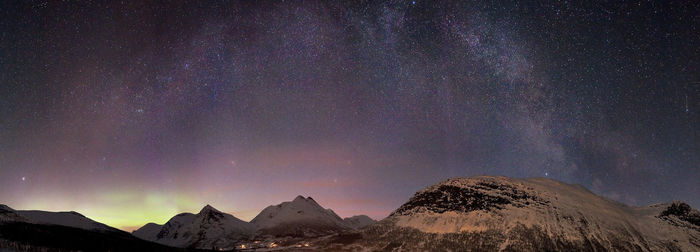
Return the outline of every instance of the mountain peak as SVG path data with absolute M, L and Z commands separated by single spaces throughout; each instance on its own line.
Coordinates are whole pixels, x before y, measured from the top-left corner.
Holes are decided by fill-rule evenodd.
M 207 205 L 203 207 L 199 213 L 200 214 L 202 214 L 212 212 L 217 213 L 221 213 L 220 211 L 211 206 L 212 205 L 207 204 Z
M 310 197 L 303 197 L 302 195 L 298 195 L 292 202 L 310 202 L 308 201 L 316 202 Z
M 311 197 L 304 197 L 300 195 L 298 195 L 292 202 L 292 203 L 299 204 L 310 204 L 316 206 L 321 206 Z

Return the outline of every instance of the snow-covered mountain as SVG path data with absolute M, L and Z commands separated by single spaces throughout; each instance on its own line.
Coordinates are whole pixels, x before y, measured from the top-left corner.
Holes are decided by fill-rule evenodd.
M 338 215 L 330 209 L 325 209 L 310 197 L 297 196 L 293 201 L 285 202 L 280 204 L 267 207 L 256 216 L 251 222 L 257 227 L 260 234 L 276 236 L 291 236 L 308 237 L 340 232 L 349 229 Z
M 150 223 L 132 233 L 139 238 L 175 247 L 212 248 L 221 248 L 232 247 L 238 241 L 242 239 L 247 239 L 255 230 L 254 226 L 229 214 L 221 212 L 212 207 L 207 205 L 198 214 L 184 213 L 175 216 L 162 226 L 156 224 Z
M 349 227 L 356 229 L 359 229 L 366 226 L 376 223 L 377 221 L 365 215 L 355 215 L 357 216 L 348 217 L 343 219 L 344 224 Z
M 501 177 L 482 176 L 478 177 L 449 179 L 420 191 L 385 219 L 364 229 L 353 243 L 345 245 L 345 249 L 363 248 L 386 250 L 426 251 L 431 250 L 496 251 L 700 251 L 700 214 L 685 203 L 661 204 L 643 207 L 630 207 L 596 195 L 580 186 L 567 184 L 544 178 L 520 179 Z
M 37 224 L 56 225 L 79 228 L 87 230 L 107 232 L 121 232 L 120 230 L 95 221 L 82 215 L 82 214 L 73 211 L 67 212 L 54 212 L 34 210 L 15 210 L 5 205 L 0 205 L 0 222 L 6 221 L 23 222 Z

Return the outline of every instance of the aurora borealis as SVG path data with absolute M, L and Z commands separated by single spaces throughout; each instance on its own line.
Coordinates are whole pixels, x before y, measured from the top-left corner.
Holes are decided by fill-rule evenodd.
M 422 187 L 450 177 L 487 174 L 515 177 L 547 177 L 584 186 L 596 193 L 634 206 L 679 199 L 700 207 L 700 137 L 700 3 L 691 1 L 594 3 L 569 1 L 544 2 L 491 1 L 356 1 L 345 3 L 333 1 L 175 1 L 169 4 L 143 1 L 9 2 L 0 5 L 0 202 L 16 209 L 75 210 L 99 222 L 127 230 L 151 222 L 162 223 L 179 212 L 198 212 L 206 203 L 248 221 L 265 207 L 305 194 L 344 217 L 360 214 L 382 219 Z

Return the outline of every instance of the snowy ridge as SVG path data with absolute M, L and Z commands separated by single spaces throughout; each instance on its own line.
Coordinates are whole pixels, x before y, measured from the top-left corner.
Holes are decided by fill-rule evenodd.
M 428 234 L 435 234 L 438 238 L 442 234 L 478 234 L 493 233 L 494 242 L 500 250 L 506 249 L 529 250 L 530 246 L 540 246 L 531 249 L 579 250 L 598 249 L 655 251 L 655 250 L 678 249 L 685 251 L 700 251 L 700 227 L 693 228 L 693 224 L 682 219 L 694 219 L 690 210 L 683 212 L 679 215 L 668 215 L 661 218 L 661 213 L 670 207 L 670 203 L 644 207 L 629 207 L 594 194 L 582 187 L 567 184 L 544 178 L 520 179 L 501 177 L 482 176 L 478 177 L 449 179 L 420 191 L 383 221 L 384 225 L 413 229 Z M 540 237 L 540 240 L 524 241 L 524 237 Z

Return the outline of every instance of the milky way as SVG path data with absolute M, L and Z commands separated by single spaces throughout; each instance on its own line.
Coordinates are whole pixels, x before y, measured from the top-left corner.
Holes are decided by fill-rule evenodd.
M 238 2 L 198 1 L 163 4 L 135 2 L 75 3 L 33 1 L 0 4 L 0 202 L 18 209 L 75 210 L 95 219 L 127 230 L 150 221 L 162 223 L 178 212 L 195 211 L 208 203 L 248 221 L 265 206 L 293 199 L 297 194 L 310 195 L 342 216 L 365 214 L 382 219 L 419 189 L 450 177 L 487 174 L 517 177 L 546 177 L 582 185 L 599 194 L 635 206 L 678 199 L 700 207 L 700 137 L 700 3 L 690 1 L 587 3 L 560 1 L 555 3 L 394 1 L 341 3 L 322 1 Z

